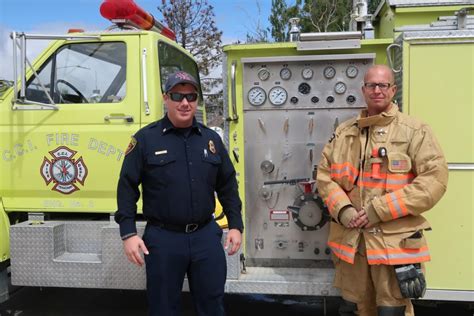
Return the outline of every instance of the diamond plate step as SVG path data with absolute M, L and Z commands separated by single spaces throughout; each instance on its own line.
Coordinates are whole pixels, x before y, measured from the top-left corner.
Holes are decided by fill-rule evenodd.
M 134 265 L 127 260 L 123 252 L 122 242 L 119 236 L 119 226 L 113 221 L 27 221 L 11 226 L 10 230 L 11 246 L 11 280 L 13 285 L 88 288 L 142 289 L 146 287 L 145 269 Z M 238 279 L 240 275 L 240 267 L 239 254 L 227 258 L 227 279 Z M 137 223 L 138 234 L 142 235 L 145 227 L 145 221 Z M 224 231 L 223 241 L 226 237 L 226 231 Z M 187 283 L 183 287 L 187 289 Z

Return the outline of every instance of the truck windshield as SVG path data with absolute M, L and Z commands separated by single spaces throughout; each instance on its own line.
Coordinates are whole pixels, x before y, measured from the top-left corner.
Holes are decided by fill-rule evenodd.
M 39 82 L 44 85 L 52 97 L 55 103 L 107 103 L 120 102 L 125 97 L 126 85 L 126 44 L 121 42 L 103 42 L 101 43 L 83 43 L 67 44 L 58 49 L 50 59 L 43 65 L 38 74 L 38 78 L 34 76 L 29 80 L 26 89 L 26 96 L 28 100 L 44 103 L 50 103 Z
M 162 92 L 164 92 L 164 86 L 167 79 L 169 75 L 177 71 L 184 71 L 190 74 L 199 81 L 199 75 L 197 66 L 194 60 L 187 55 L 176 48 L 164 42 L 158 41 L 158 53 L 160 72 L 160 78 L 161 82 Z

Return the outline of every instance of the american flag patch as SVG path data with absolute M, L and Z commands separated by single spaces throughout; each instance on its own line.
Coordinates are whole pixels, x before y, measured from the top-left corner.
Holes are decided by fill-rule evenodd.
M 403 159 L 404 160 L 392 160 L 391 163 L 391 169 L 394 170 L 407 170 L 408 168 L 408 161 Z

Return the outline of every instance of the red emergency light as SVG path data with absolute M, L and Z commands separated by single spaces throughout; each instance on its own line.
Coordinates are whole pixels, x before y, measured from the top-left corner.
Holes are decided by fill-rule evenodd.
M 125 20 L 137 27 L 144 30 L 151 30 L 156 31 L 165 36 L 173 40 L 176 40 L 176 36 L 173 31 L 154 19 L 153 15 L 145 11 L 132 0 L 105 0 L 100 7 L 100 12 L 103 17 L 113 22 L 117 20 Z

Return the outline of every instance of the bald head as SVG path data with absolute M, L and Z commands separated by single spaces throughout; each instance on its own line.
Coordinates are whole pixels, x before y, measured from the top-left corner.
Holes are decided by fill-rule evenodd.
M 387 82 L 391 84 L 394 84 L 394 74 L 391 68 L 385 65 L 381 65 L 380 64 L 369 67 L 364 77 L 364 82 L 370 82 L 370 78 L 376 74 L 381 75 L 387 78 Z

